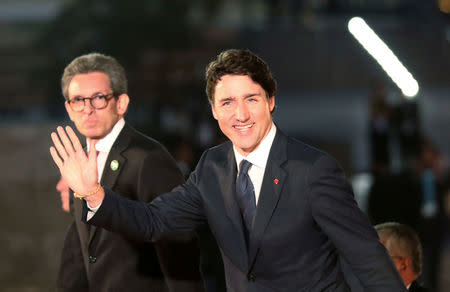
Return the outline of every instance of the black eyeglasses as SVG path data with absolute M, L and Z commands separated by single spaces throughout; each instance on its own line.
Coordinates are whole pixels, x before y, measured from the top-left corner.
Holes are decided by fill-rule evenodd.
M 105 94 L 99 93 L 89 97 L 75 97 L 69 100 L 68 102 L 70 106 L 73 110 L 78 112 L 83 110 L 85 106 L 85 100 L 88 100 L 93 108 L 96 109 L 101 109 L 105 108 L 108 104 L 110 99 L 114 97 L 114 93 Z

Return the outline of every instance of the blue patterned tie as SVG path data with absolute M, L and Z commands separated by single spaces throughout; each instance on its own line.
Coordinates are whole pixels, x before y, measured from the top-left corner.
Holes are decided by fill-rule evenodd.
M 242 160 L 240 164 L 240 170 L 239 175 L 237 179 L 236 186 L 236 191 L 238 204 L 240 208 L 244 223 L 247 229 L 247 233 L 251 231 L 256 211 L 256 204 L 254 191 L 254 187 L 248 175 L 248 171 L 252 164 L 246 160 Z

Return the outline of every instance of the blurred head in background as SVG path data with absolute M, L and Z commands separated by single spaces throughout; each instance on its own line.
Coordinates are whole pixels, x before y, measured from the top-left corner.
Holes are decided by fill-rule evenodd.
M 374 226 L 379 236 L 381 243 L 385 246 L 393 261 L 399 273 L 407 287 L 418 278 L 422 270 L 422 246 L 419 238 L 417 234 L 413 229 L 406 225 L 394 222 L 388 222 Z

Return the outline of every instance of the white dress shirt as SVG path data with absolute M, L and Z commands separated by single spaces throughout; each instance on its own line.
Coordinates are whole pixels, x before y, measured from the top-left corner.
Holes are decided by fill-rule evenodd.
M 265 138 L 261 142 L 257 148 L 246 157 L 240 154 L 233 145 L 233 148 L 238 169 L 238 175 L 240 170 L 239 167 L 242 160 L 244 159 L 248 161 L 252 164 L 248 172 L 251 181 L 254 187 L 256 204 L 258 203 L 259 196 L 266 166 L 271 147 L 275 137 L 276 133 L 276 126 L 272 123 L 271 129 Z
M 111 132 L 101 139 L 95 144 L 96 151 L 98 151 L 97 158 L 98 182 L 100 182 L 106 162 L 107 158 L 112 147 L 125 124 L 124 118 L 121 118 L 114 126 L 111 131 Z M 89 209 L 87 216 L 87 221 L 93 216 L 100 206 L 100 205 L 95 208 L 91 208 L 88 203 L 87 205 Z M 89 144 L 87 141 L 87 148 L 89 152 Z

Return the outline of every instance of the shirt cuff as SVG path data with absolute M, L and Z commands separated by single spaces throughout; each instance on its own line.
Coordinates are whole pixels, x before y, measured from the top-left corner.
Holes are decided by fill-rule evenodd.
M 94 208 L 90 207 L 88 202 L 86 202 L 86 203 L 88 210 L 86 218 L 87 220 L 85 221 L 88 221 L 93 217 L 100 207 L 101 206 L 101 202 L 97 207 Z

